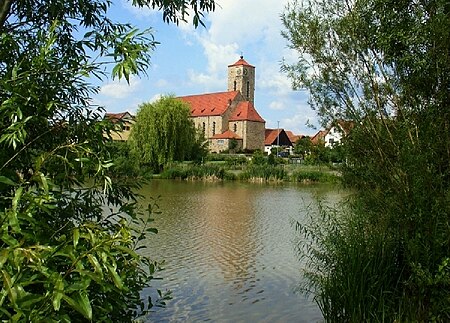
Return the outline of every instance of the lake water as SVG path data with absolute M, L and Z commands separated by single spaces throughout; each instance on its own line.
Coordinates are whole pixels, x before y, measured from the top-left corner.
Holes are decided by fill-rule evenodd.
M 146 242 L 149 247 L 148 254 L 153 259 L 166 261 L 165 270 L 158 275 L 164 280 L 152 282 L 154 287 L 171 290 L 173 298 L 165 308 L 158 308 L 146 318 L 147 322 L 322 322 L 322 316 L 316 304 L 298 291 L 302 281 L 301 264 L 295 248 L 298 237 L 294 225 L 295 221 L 304 222 L 307 210 L 315 207 L 318 198 L 334 203 L 340 199 L 341 195 L 336 188 L 322 185 L 263 185 L 237 182 L 211 183 L 162 180 L 154 180 L 140 192 L 146 197 L 145 203 L 158 196 L 161 214 L 156 217 L 155 226 L 160 232 L 150 237 Z M 146 297 L 152 290 L 143 292 Z

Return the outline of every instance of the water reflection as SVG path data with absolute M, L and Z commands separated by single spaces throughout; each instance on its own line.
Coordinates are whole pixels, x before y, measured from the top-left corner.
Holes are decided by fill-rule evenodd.
M 197 183 L 154 180 L 140 192 L 148 198 L 161 195 L 160 204 L 162 215 L 158 216 L 154 224 L 161 232 L 148 240 L 149 254 L 153 259 L 166 259 L 166 270 L 161 274 L 165 279 L 157 284 L 159 288 L 172 290 L 174 298 L 165 309 L 158 309 L 148 317 L 148 321 L 163 322 L 205 321 L 236 322 L 314 322 L 321 321 L 321 316 L 316 304 L 295 292 L 301 280 L 300 265 L 295 253 L 295 231 L 291 223 L 296 220 L 303 221 L 305 207 L 315 202 L 315 196 L 320 195 L 331 201 L 339 199 L 339 193 L 327 187 L 299 186 L 286 185 L 274 186 L 234 183 Z

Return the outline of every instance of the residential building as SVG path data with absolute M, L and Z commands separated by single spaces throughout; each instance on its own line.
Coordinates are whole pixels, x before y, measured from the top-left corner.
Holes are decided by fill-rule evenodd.
M 132 125 L 134 122 L 134 117 L 128 112 L 124 112 L 120 113 L 105 113 L 104 119 L 109 120 L 116 125 L 115 131 L 111 132 L 111 138 L 116 141 L 124 141 L 128 140 L 130 133 Z
M 289 137 L 284 129 L 265 129 L 265 131 L 264 152 L 270 155 L 273 148 L 279 148 L 281 153 L 281 150 L 285 151 L 285 147 L 286 148 L 291 152 L 293 144 L 289 138 Z
M 327 129 L 327 133 L 325 134 L 324 139 L 325 147 L 332 147 L 341 143 L 343 138 L 348 135 L 351 130 L 354 126 L 354 124 L 352 121 L 338 120 L 337 120 Z
M 327 129 L 323 130 L 319 130 L 311 139 L 313 144 L 317 144 L 321 143 L 325 145 L 325 147 L 332 147 L 341 143 L 343 138 L 348 135 L 351 130 L 354 126 L 354 121 L 337 120 L 330 125 Z

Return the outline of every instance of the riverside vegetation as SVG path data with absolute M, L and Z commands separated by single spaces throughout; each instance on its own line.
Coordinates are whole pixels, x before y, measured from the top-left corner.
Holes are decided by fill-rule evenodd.
M 307 274 L 310 283 L 304 286 L 306 291 L 312 292 L 323 313 L 325 320 L 331 322 L 450 322 L 450 55 L 450 8 L 448 0 L 418 1 L 356 0 L 296 1 L 289 1 L 282 18 L 285 28 L 283 34 L 299 57 L 298 62 L 282 67 L 292 80 L 294 87 L 310 90 L 310 103 L 322 118 L 324 124 L 337 119 L 351 119 L 355 124 L 344 145 L 347 161 L 342 170 L 343 183 L 352 189 L 353 194 L 340 208 L 330 209 L 324 206 L 312 214 L 308 224 L 299 224 L 299 252 L 309 266 Z
M 139 162 L 127 143 L 123 142 L 110 143 L 110 150 L 115 153 L 114 165 L 111 170 L 118 176 L 122 174 L 131 174 L 138 177 L 171 179 L 215 181 L 220 180 L 237 180 L 255 182 L 294 182 L 309 183 L 313 182 L 330 183 L 337 183 L 340 179 L 340 166 L 334 166 L 330 159 L 325 158 L 326 153 L 321 153 L 320 160 L 312 157 L 308 158 L 300 164 L 296 158 L 295 163 L 290 163 L 288 158 L 278 158 L 273 154 L 266 156 L 259 150 L 248 156 L 241 154 L 204 154 L 204 161 L 174 161 L 165 164 L 160 173 L 154 174 L 155 168 L 147 167 L 145 163 Z M 159 165 L 155 170 L 160 170 Z
M 107 134 L 112 130 L 109 123 L 99 122 L 104 112 L 91 104 L 91 97 L 99 88 L 90 83 L 90 78 L 123 78 L 129 81 L 130 75 L 145 73 L 156 45 L 151 29 L 141 31 L 126 23 L 112 22 L 108 17 L 108 11 L 113 2 L 98 0 L 69 1 L 53 0 L 4 0 L 0 7 L 0 320 L 6 322 L 129 322 L 146 313 L 155 305 L 163 305 L 168 295 L 160 292 L 160 299 L 141 300 L 142 288 L 148 288 L 160 268 L 159 264 L 140 254 L 141 242 L 146 235 L 156 233 L 156 229 L 151 226 L 152 218 L 157 212 L 153 204 L 142 210 L 138 208 L 135 182 L 116 180 L 112 173 Z M 202 12 L 214 10 L 214 1 L 184 1 L 136 0 L 132 5 L 161 9 L 165 22 L 176 22 L 186 19 L 187 11 L 191 12 L 194 26 L 201 24 Z

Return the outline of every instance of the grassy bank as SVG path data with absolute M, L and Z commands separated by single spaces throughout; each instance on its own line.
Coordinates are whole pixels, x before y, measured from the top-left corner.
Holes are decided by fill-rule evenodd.
M 186 163 L 180 163 L 164 170 L 158 177 L 166 179 L 197 180 L 209 181 L 236 180 L 254 182 L 286 182 L 309 183 L 337 183 L 339 180 L 339 173 L 325 166 L 320 167 L 314 166 L 304 166 L 300 165 L 293 167 L 288 167 L 289 165 L 246 165 L 238 164 L 238 167 L 233 167 L 233 164 L 228 161 L 223 162 L 219 161 L 215 161 L 201 165 L 197 165 Z

